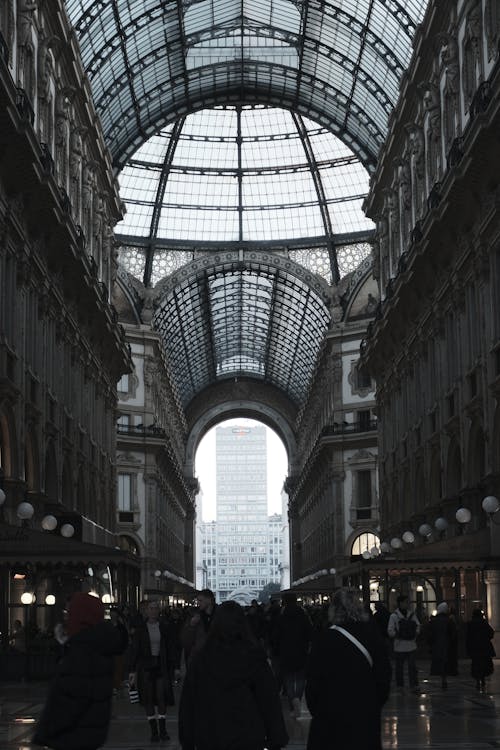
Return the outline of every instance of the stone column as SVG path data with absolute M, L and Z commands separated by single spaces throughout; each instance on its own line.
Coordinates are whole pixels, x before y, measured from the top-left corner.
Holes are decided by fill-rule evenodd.
M 500 570 L 485 570 L 485 580 L 487 591 L 487 612 L 488 620 L 491 626 L 495 631 L 494 641 L 493 642 L 496 652 L 500 654 Z

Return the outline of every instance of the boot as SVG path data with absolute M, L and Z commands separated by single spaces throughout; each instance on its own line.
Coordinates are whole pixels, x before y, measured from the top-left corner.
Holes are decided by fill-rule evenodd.
M 159 736 L 158 725 L 156 717 L 148 717 L 148 721 L 151 729 L 151 736 L 150 741 L 153 742 L 159 742 L 160 738 Z
M 170 738 L 167 732 L 166 725 L 166 717 L 161 715 L 158 718 L 159 732 L 159 736 L 160 740 L 169 740 Z

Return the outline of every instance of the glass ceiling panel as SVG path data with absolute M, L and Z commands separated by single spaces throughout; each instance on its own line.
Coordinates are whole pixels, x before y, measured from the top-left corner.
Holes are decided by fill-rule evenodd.
M 234 266 L 216 266 L 209 271 L 197 272 L 164 295 L 154 318 L 154 327 L 162 333 L 170 366 L 180 389 L 180 397 L 185 406 L 201 390 L 213 380 L 230 377 L 245 376 L 264 378 L 286 392 L 298 404 L 305 398 L 317 358 L 330 317 L 327 307 L 306 284 L 293 275 L 259 263 L 255 268 L 243 270 Z
M 345 139 L 372 170 L 386 132 L 387 119 L 397 99 L 399 78 L 409 63 L 415 29 L 422 19 L 429 0 L 269 0 L 205 0 L 187 3 L 159 0 L 66 0 L 67 11 L 80 43 L 83 61 L 92 86 L 97 110 L 116 165 L 122 167 L 145 132 L 151 132 L 180 113 L 227 101 L 234 91 L 246 92 L 262 103 L 282 105 L 294 102 L 298 111 L 309 112 L 335 132 L 346 126 Z M 368 128 L 361 117 L 368 107 L 374 123 Z

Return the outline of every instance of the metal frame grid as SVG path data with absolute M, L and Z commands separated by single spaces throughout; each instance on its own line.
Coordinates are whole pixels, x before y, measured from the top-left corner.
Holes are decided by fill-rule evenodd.
M 373 167 L 386 132 L 387 119 L 397 100 L 399 80 L 411 57 L 413 37 L 429 0 L 247 0 L 70 0 L 66 0 L 67 11 L 81 46 L 83 61 L 92 86 L 96 107 L 116 166 L 120 169 L 142 142 L 164 125 L 200 108 L 226 102 L 260 102 L 290 109 L 316 119 L 348 144 L 369 170 Z
M 306 396 L 316 361 L 330 321 L 329 311 L 324 301 L 304 280 L 281 268 L 256 261 L 242 268 L 240 263 L 219 263 L 192 274 L 167 290 L 161 299 L 154 317 L 153 325 L 162 335 L 170 366 L 178 385 L 180 398 L 184 406 L 200 391 L 214 381 L 245 376 L 265 380 L 283 390 L 296 404 L 301 404 Z

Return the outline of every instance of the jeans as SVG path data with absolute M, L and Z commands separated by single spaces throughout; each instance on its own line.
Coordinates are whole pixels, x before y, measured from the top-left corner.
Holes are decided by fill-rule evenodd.
M 410 687 L 418 687 L 418 680 L 416 662 L 416 650 L 407 652 L 394 652 L 395 664 L 395 671 L 396 683 L 398 687 L 403 687 L 404 683 L 404 662 L 408 661 L 408 675 Z

